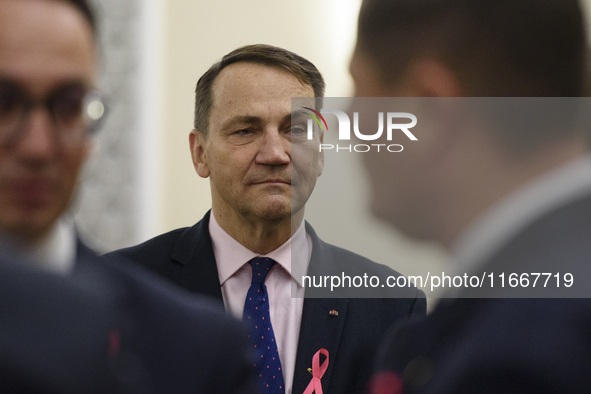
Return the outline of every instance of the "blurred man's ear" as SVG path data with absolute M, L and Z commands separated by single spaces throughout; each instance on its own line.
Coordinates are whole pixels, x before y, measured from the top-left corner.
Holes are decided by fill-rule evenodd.
M 387 85 L 381 79 L 376 69 L 376 67 L 364 53 L 364 51 L 358 46 L 355 51 L 349 65 L 349 72 L 353 79 L 355 84 L 354 97 L 387 97 L 391 95 Z
M 195 129 L 194 129 L 189 133 L 189 138 L 191 154 L 194 167 L 197 173 L 200 177 L 205 178 L 209 177 L 210 173 L 207 163 L 207 156 L 204 148 L 206 140 L 202 133 Z
M 415 97 L 460 97 L 465 96 L 465 92 L 456 75 L 451 69 L 442 62 L 438 60 L 430 58 L 423 58 L 414 62 L 409 66 L 407 74 L 407 85 L 413 92 Z

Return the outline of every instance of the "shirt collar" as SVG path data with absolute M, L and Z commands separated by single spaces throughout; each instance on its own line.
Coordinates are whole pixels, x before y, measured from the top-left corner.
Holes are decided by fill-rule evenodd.
M 69 273 L 73 268 L 75 264 L 76 254 L 76 245 L 77 239 L 75 226 L 73 220 L 66 216 L 62 216 L 54 225 L 49 232 L 40 239 L 34 242 L 25 242 L 15 239 L 9 235 L 4 234 L 0 239 L 0 243 L 13 254 L 29 265 L 42 269 L 65 275 Z
M 457 272 L 466 273 L 477 270 L 489 258 L 520 231 L 542 215 L 579 198 L 591 192 L 591 154 L 587 154 L 537 178 L 523 187 L 519 189 L 490 208 L 462 232 L 451 250 L 457 264 Z
M 227 233 L 217 222 L 212 211 L 210 217 L 209 226 L 209 230 L 218 269 L 218 273 L 221 286 L 238 271 L 242 266 L 255 257 L 261 256 L 245 247 Z M 305 264 L 306 270 L 308 265 L 310 256 L 309 245 L 306 236 L 304 221 L 303 220 L 296 232 L 281 246 L 262 257 L 267 257 L 274 260 L 301 286 L 301 276 L 292 275 L 292 257 L 298 266 Z

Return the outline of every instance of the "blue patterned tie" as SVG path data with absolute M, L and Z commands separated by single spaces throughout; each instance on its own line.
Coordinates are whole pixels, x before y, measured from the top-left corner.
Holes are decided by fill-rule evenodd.
M 256 357 L 255 370 L 260 382 L 261 389 L 260 393 L 271 394 L 285 394 L 285 388 L 283 374 L 276 342 L 270 318 L 270 310 L 267 289 L 264 282 L 275 261 L 264 257 L 257 257 L 248 262 L 252 267 L 252 281 L 246 297 L 243 319 L 252 329 L 249 337 L 254 345 Z

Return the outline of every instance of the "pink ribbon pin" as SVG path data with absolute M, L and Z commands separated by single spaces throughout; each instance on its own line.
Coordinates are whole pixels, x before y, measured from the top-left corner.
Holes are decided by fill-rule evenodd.
M 322 348 L 313 356 L 312 365 L 312 374 L 313 376 L 311 380 L 303 394 L 311 394 L 315 392 L 317 394 L 323 394 L 321 383 L 321 379 L 328 367 L 329 363 L 329 353 L 326 349 Z M 320 353 L 327 357 L 322 364 L 321 366 L 319 361 Z

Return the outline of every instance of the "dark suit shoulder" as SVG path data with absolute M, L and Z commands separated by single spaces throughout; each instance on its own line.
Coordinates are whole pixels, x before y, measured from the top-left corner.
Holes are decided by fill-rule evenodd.
M 154 393 L 216 392 L 245 393 L 251 392 L 252 382 L 246 335 L 240 322 L 227 316 L 221 307 L 208 297 L 199 296 L 176 286 L 138 265 L 123 259 L 124 253 L 112 253 L 107 257 L 100 258 L 81 245 L 79 256 L 83 260 L 77 270 L 77 277 L 86 272 L 108 284 L 117 296 L 113 302 L 120 311 L 122 325 L 121 348 L 143 362 L 143 373 Z M 156 244 L 174 244 L 175 232 L 182 234 L 183 229 L 159 236 Z M 149 245 L 155 239 L 127 250 L 136 249 L 139 258 L 150 249 L 155 249 L 159 245 Z M 144 249 L 145 243 L 150 247 Z
M 311 264 L 318 264 L 325 269 L 332 269 L 337 268 L 326 264 L 327 261 L 335 261 L 337 267 L 349 270 L 353 273 L 366 272 L 367 274 L 400 276 L 398 275 L 402 275 L 386 265 L 379 264 L 365 257 L 340 247 L 328 243 L 319 238 L 310 224 L 306 222 L 306 231 L 312 239 L 313 247 L 311 260 Z
M 163 260 L 168 260 L 175 246 L 181 237 L 189 228 L 186 227 L 177 229 L 171 231 L 157 236 L 137 245 L 116 250 L 105 254 L 105 257 L 110 258 L 125 258 L 134 261 L 143 265 L 148 265 L 149 262 L 155 262 Z
M 389 267 L 375 262 L 367 258 L 342 248 L 326 243 L 319 238 L 310 225 L 306 222 L 306 230 L 312 240 L 312 252 L 308 274 L 302 281 L 306 289 L 306 298 L 347 298 L 398 299 L 394 303 L 398 305 L 406 304 L 420 315 L 424 315 L 426 309 L 425 294 L 410 282 L 405 280 L 401 282 L 396 280 L 401 274 Z M 388 304 L 390 300 L 382 302 Z M 403 287 L 399 284 L 404 282 Z
M 390 267 L 373 261 L 365 257 L 340 247 L 326 243 L 322 241 L 328 248 L 330 248 L 340 265 L 355 272 L 363 272 L 369 275 L 380 275 L 386 277 L 390 275 L 397 277 L 403 275 Z
M 208 212 L 203 219 L 191 227 L 177 229 L 153 238 L 141 244 L 131 247 L 114 251 L 105 255 L 109 259 L 124 259 L 132 261 L 165 278 L 177 285 L 189 291 L 214 297 L 218 303 L 222 303 L 222 296 L 216 262 L 210 235 L 208 231 L 210 212 Z
M 29 265 L 13 256 L 7 257 L 0 254 L 0 339 L 0 393 L 119 393 L 117 374 L 112 368 L 112 359 L 109 351 L 109 338 L 114 327 L 115 316 L 107 299 L 74 278 L 39 269 Z
M 400 317 L 423 317 L 426 313 L 426 298 L 423 292 L 419 289 L 412 285 L 404 289 L 404 298 L 396 288 L 381 287 L 388 278 L 399 278 L 402 274 L 387 266 L 373 261 L 367 258 L 342 248 L 329 244 L 325 244 L 332 249 L 342 271 L 349 276 L 357 276 L 361 277 L 366 276 L 369 278 L 376 277 L 380 280 L 380 289 L 387 289 L 387 291 L 382 292 L 383 298 L 350 298 L 352 308 L 358 307 L 366 311 L 371 310 L 375 312 L 374 321 L 380 319 L 380 315 L 385 316 L 391 314 L 395 314 Z M 390 312 L 384 313 L 385 309 Z
M 571 393 L 586 392 L 591 382 L 586 372 L 591 368 L 591 362 L 588 353 L 588 334 L 591 327 L 588 317 L 591 310 L 591 304 L 588 299 L 458 299 L 440 307 L 425 319 L 401 328 L 393 334 L 387 336 L 388 340 L 382 344 L 382 355 L 378 360 L 378 370 L 392 370 L 403 376 L 410 392 L 441 393 L 519 393 L 528 392 L 549 393 L 558 392 Z M 412 375 L 408 373 L 410 364 L 414 371 Z

